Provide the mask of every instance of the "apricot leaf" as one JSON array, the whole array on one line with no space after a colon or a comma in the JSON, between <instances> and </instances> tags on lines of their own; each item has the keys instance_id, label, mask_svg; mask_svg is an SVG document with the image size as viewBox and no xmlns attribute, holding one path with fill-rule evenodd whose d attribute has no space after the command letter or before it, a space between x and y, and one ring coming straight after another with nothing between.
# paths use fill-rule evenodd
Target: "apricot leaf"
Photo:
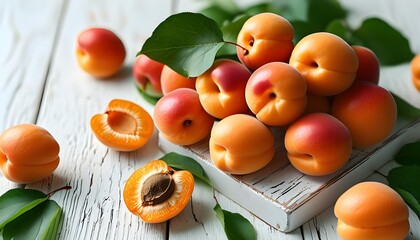
<instances>
[{"instance_id":1,"label":"apricot leaf","mask_svg":"<svg viewBox=\"0 0 420 240\"><path fill-rule=\"evenodd\" d=\"M7 224L38 205L39 204L47 200L47 195L41 192L36 190L26 189L21 189L12 189L3 194L0 198L0 230Z\"/></svg>"},{"instance_id":2,"label":"apricot leaf","mask_svg":"<svg viewBox=\"0 0 420 240\"><path fill-rule=\"evenodd\" d=\"M406 118L410 118L412 119L420 117L420 109L417 108L413 106L395 94L392 94L397 106L398 116L401 117Z\"/></svg>"},{"instance_id":3,"label":"apricot leaf","mask_svg":"<svg viewBox=\"0 0 420 240\"><path fill-rule=\"evenodd\" d=\"M397 153L394 157L394 160L398 163L402 165L409 165L407 166L413 165L420 166L420 150L419 152L420 146L420 142L413 142L411 143L405 144Z\"/></svg>"},{"instance_id":4,"label":"apricot leaf","mask_svg":"<svg viewBox=\"0 0 420 240\"><path fill-rule=\"evenodd\" d=\"M228 239L232 239L253 240L257 239L255 230L251 223L248 220L238 213L233 213L229 211L222 209L220 205L217 202L213 209L216 213L217 217L221 223Z\"/></svg>"},{"instance_id":5,"label":"apricot leaf","mask_svg":"<svg viewBox=\"0 0 420 240\"><path fill-rule=\"evenodd\" d=\"M223 39L223 34L218 24L213 20L200 13L195 13L185 12L172 15L158 25L149 38L145 42L140 51L137 55L144 54L151 58L168 66L178 73L187 77L197 77L211 67L218 51L225 43Z\"/></svg>"},{"instance_id":6,"label":"apricot leaf","mask_svg":"<svg viewBox=\"0 0 420 240\"><path fill-rule=\"evenodd\" d=\"M414 56L414 54L410 48L408 40L398 31L393 27L386 22L379 18L373 18L365 19L362 24L359 28L354 31L354 36L360 41L361 45L370 48L376 54L380 61L381 65L393 65L401 63L410 61Z\"/></svg>"},{"instance_id":7,"label":"apricot leaf","mask_svg":"<svg viewBox=\"0 0 420 240\"><path fill-rule=\"evenodd\" d=\"M418 207L420 200L420 166L400 166L390 170L387 177L389 184L393 189L400 193L402 193L401 196L410 206L416 213L416 214L420 213L420 209ZM417 216L420 218L420 215Z\"/></svg>"},{"instance_id":8,"label":"apricot leaf","mask_svg":"<svg viewBox=\"0 0 420 240\"><path fill-rule=\"evenodd\" d=\"M57 236L57 232L59 228L59 224L61 219L62 211L61 207L54 201L49 199L44 201L35 207L21 215L20 217L5 225L3 232L3 237L5 240L18 239L53 239Z\"/></svg>"},{"instance_id":9,"label":"apricot leaf","mask_svg":"<svg viewBox=\"0 0 420 240\"><path fill-rule=\"evenodd\" d=\"M225 22L221 29L223 33L224 39L227 42L235 42L237 41L237 37L242 27L245 22L250 16L248 15L241 15L229 22ZM237 56L236 47L234 44L226 44L218 51L216 56L225 58L228 57L232 59L238 60Z\"/></svg>"},{"instance_id":10,"label":"apricot leaf","mask_svg":"<svg viewBox=\"0 0 420 240\"><path fill-rule=\"evenodd\" d=\"M170 152L165 155L161 158L161 160L165 161L168 165L176 170L186 170L190 172L196 177L202 180L209 185L212 186L210 179L209 179L201 165L192 158L174 152Z\"/></svg>"},{"instance_id":11,"label":"apricot leaf","mask_svg":"<svg viewBox=\"0 0 420 240\"><path fill-rule=\"evenodd\" d=\"M307 21L313 25L321 31L326 28L331 21L338 19L343 19L347 16L347 11L343 8L337 0L318 0L316 1L309 1Z\"/></svg>"}]
</instances>

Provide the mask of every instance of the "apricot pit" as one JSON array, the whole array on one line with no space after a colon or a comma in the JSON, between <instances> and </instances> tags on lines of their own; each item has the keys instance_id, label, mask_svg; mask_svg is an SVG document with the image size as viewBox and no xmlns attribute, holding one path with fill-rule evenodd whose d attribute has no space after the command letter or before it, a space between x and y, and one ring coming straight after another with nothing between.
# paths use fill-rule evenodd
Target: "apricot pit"
<instances>
[{"instance_id":1,"label":"apricot pit","mask_svg":"<svg viewBox=\"0 0 420 240\"><path fill-rule=\"evenodd\" d=\"M188 171L183 170L175 171L162 160L153 160L137 170L130 176L126 183L123 193L123 197L126 205L129 211L138 216L144 221L150 223L156 223L163 222L172 218L179 214L187 205L192 195L194 187L194 176Z\"/></svg>"}]
</instances>

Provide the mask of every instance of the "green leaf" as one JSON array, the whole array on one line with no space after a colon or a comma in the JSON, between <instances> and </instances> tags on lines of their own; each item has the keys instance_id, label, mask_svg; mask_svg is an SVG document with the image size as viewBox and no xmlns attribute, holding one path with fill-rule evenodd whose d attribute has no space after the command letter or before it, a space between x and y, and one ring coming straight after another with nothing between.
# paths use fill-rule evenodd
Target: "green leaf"
<instances>
[{"instance_id":1,"label":"green leaf","mask_svg":"<svg viewBox=\"0 0 420 240\"><path fill-rule=\"evenodd\" d=\"M224 39L227 42L232 42L236 43L238 35L243 25L250 16L248 15L240 15L234 19L230 22L224 24L224 25L221 29L223 33ZM226 44L218 51L217 56L226 58L226 56L237 56L236 46L233 44Z\"/></svg>"},{"instance_id":2,"label":"green leaf","mask_svg":"<svg viewBox=\"0 0 420 240\"><path fill-rule=\"evenodd\" d=\"M345 40L345 41L351 45L353 45L355 42L353 35L353 32L344 20L339 20L339 19L331 21L324 31L329 32L338 36Z\"/></svg>"},{"instance_id":3,"label":"green leaf","mask_svg":"<svg viewBox=\"0 0 420 240\"><path fill-rule=\"evenodd\" d=\"M389 172L387 178L390 187L400 193L404 193L401 196L413 209L416 213L420 211L418 207L418 202L420 202L420 166L402 166L391 169ZM418 217L420 218L419 214Z\"/></svg>"},{"instance_id":4,"label":"green leaf","mask_svg":"<svg viewBox=\"0 0 420 240\"><path fill-rule=\"evenodd\" d=\"M160 159L164 161L168 164L168 165L176 170L186 170L190 172L196 177L202 180L209 185L212 186L210 179L209 179L204 170L199 163L197 163L194 159L174 152L170 152L165 155Z\"/></svg>"},{"instance_id":5,"label":"green leaf","mask_svg":"<svg viewBox=\"0 0 420 240\"><path fill-rule=\"evenodd\" d=\"M294 37L293 41L295 44L299 42L301 39L310 34L317 32L317 31L316 27L315 27L308 22L299 20L294 20L290 22L293 27L294 31Z\"/></svg>"},{"instance_id":6,"label":"green leaf","mask_svg":"<svg viewBox=\"0 0 420 240\"><path fill-rule=\"evenodd\" d=\"M223 26L223 25L226 21L230 21L233 17L234 19L234 15L230 13L224 9L217 5L213 5L211 6L210 6L201 10L200 13L204 14L205 16L210 18L217 22L219 26Z\"/></svg>"},{"instance_id":7,"label":"green leaf","mask_svg":"<svg viewBox=\"0 0 420 240\"><path fill-rule=\"evenodd\" d=\"M26 212L37 206L39 204L47 200L47 195L39 191L30 189L22 189L18 188L16 189L12 189L3 194L0 198L0 230L8 223L12 221Z\"/></svg>"},{"instance_id":8,"label":"green leaf","mask_svg":"<svg viewBox=\"0 0 420 240\"><path fill-rule=\"evenodd\" d=\"M230 240L253 240L257 239L255 230L250 222L245 218L241 215L237 213L233 213L222 209L217 202L213 209L215 212L217 217L221 223L223 227L227 237Z\"/></svg>"},{"instance_id":9,"label":"green leaf","mask_svg":"<svg viewBox=\"0 0 420 240\"><path fill-rule=\"evenodd\" d=\"M212 6L216 6L223 10L232 14L236 13L241 10L240 9L239 6L234 2L236 1L230 0L210 0Z\"/></svg>"},{"instance_id":10,"label":"green leaf","mask_svg":"<svg viewBox=\"0 0 420 240\"><path fill-rule=\"evenodd\" d=\"M161 98L155 97L153 97L148 94L143 90L137 86L136 87L137 89L140 94L143 98L144 99L149 103L153 105L156 105L157 101Z\"/></svg>"},{"instance_id":11,"label":"green leaf","mask_svg":"<svg viewBox=\"0 0 420 240\"><path fill-rule=\"evenodd\" d=\"M145 42L142 48L138 54L144 54L151 58L168 66L181 75L188 77L197 77L211 67L215 58L217 51L224 45L223 34L218 24L213 20L200 13L193 13L185 12L170 16L156 27L152 35Z\"/></svg>"},{"instance_id":12,"label":"green leaf","mask_svg":"<svg viewBox=\"0 0 420 240\"><path fill-rule=\"evenodd\" d=\"M40 239L44 239L48 240L56 238L61 218L62 213L62 209L55 201L51 200L47 200L28 211L23 214L18 218L7 224L6 225L3 230L3 238L6 240L10 240L12 239L17 240Z\"/></svg>"},{"instance_id":13,"label":"green leaf","mask_svg":"<svg viewBox=\"0 0 420 240\"><path fill-rule=\"evenodd\" d=\"M418 217L420 220L420 204L418 200L413 197L409 192L399 188L395 188L394 190L400 195L409 206L415 213Z\"/></svg>"},{"instance_id":14,"label":"green leaf","mask_svg":"<svg viewBox=\"0 0 420 240\"><path fill-rule=\"evenodd\" d=\"M397 95L392 93L392 94L397 106L397 112L398 116L403 118L414 119L420 117L420 109L417 108L413 106L406 101L401 98Z\"/></svg>"},{"instance_id":15,"label":"green leaf","mask_svg":"<svg viewBox=\"0 0 420 240\"><path fill-rule=\"evenodd\" d=\"M410 48L408 40L398 31L390 25L384 21L378 18L370 18L365 20L364 20L362 24L358 29L354 31L354 36L360 41L362 45L367 47L374 51L380 61L381 65L393 65L402 63L410 61L414 56L414 55Z\"/></svg>"},{"instance_id":16,"label":"green leaf","mask_svg":"<svg viewBox=\"0 0 420 240\"><path fill-rule=\"evenodd\" d=\"M414 142L406 144L395 154L394 159L398 164L405 165L411 166L409 165L415 165L420 167L420 150L419 152L420 146L420 142Z\"/></svg>"},{"instance_id":17,"label":"green leaf","mask_svg":"<svg viewBox=\"0 0 420 240\"><path fill-rule=\"evenodd\" d=\"M337 0L310 0L308 10L308 22L312 24L318 31L322 31L328 26L331 21L338 19L344 19L347 14L346 10L343 8Z\"/></svg>"}]
</instances>

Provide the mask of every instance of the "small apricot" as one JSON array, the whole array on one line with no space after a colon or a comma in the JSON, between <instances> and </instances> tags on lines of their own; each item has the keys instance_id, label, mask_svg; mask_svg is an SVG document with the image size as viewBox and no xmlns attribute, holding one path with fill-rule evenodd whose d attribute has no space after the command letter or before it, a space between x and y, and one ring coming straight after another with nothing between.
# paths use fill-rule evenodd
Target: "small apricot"
<instances>
[{"instance_id":1,"label":"small apricot","mask_svg":"<svg viewBox=\"0 0 420 240\"><path fill-rule=\"evenodd\" d=\"M159 98L162 96L161 75L163 70L164 64L156 61L141 53L136 59L133 65L132 73L137 87L142 91L148 96L155 98Z\"/></svg>"},{"instance_id":2,"label":"small apricot","mask_svg":"<svg viewBox=\"0 0 420 240\"><path fill-rule=\"evenodd\" d=\"M419 92L420 90L420 54L417 54L411 61L410 67L411 69L411 74L412 82L415 87Z\"/></svg>"},{"instance_id":3,"label":"small apricot","mask_svg":"<svg viewBox=\"0 0 420 240\"><path fill-rule=\"evenodd\" d=\"M99 141L108 147L120 151L133 151L138 149L147 143L154 130L154 122L148 112L138 105L132 102L126 100L114 99L109 104L104 114L103 113L94 115L91 119L90 125L93 132Z\"/></svg>"},{"instance_id":4,"label":"small apricot","mask_svg":"<svg viewBox=\"0 0 420 240\"><path fill-rule=\"evenodd\" d=\"M76 55L77 61L82 69L93 76L99 78L105 78L110 77L118 72L121 68L124 62L126 55L126 51L123 43L119 37L109 29L95 27L86 29L77 36L76 49Z\"/></svg>"},{"instance_id":5,"label":"small apricot","mask_svg":"<svg viewBox=\"0 0 420 240\"><path fill-rule=\"evenodd\" d=\"M213 127L209 143L209 148L211 159L216 167L225 172L232 174L246 174L254 172L266 166L272 159L275 153L274 144L274 137L270 129L256 118L246 114L234 114L223 119Z\"/></svg>"},{"instance_id":6,"label":"small apricot","mask_svg":"<svg viewBox=\"0 0 420 240\"><path fill-rule=\"evenodd\" d=\"M385 184L377 182L363 182L353 186L340 196L337 201L334 208L334 213L338 219L337 230L338 235L344 240L362 239L377 240L402 240L408 235L410 228L408 218L409 214L407 205L397 192Z\"/></svg>"},{"instance_id":7,"label":"small apricot","mask_svg":"<svg viewBox=\"0 0 420 240\"><path fill-rule=\"evenodd\" d=\"M359 63L354 82L355 81L369 81L374 83L377 84L379 83L380 71L380 64L379 60L374 52L370 49L366 47L354 45L352 47L354 50L358 58Z\"/></svg>"},{"instance_id":8,"label":"small apricot","mask_svg":"<svg viewBox=\"0 0 420 240\"><path fill-rule=\"evenodd\" d=\"M196 79L197 78L193 77L188 78L176 72L166 65L165 64L162 70L160 78L161 80L161 86L163 95L165 95L174 90L180 88L189 88L195 90Z\"/></svg>"},{"instance_id":9,"label":"small apricot","mask_svg":"<svg viewBox=\"0 0 420 240\"><path fill-rule=\"evenodd\" d=\"M0 136L0 168L4 176L11 181L18 183L29 183L38 181L49 176L58 166L60 158L58 156L60 148L58 143L48 131L43 128L33 124L20 124L12 127L3 132Z\"/></svg>"},{"instance_id":10,"label":"small apricot","mask_svg":"<svg viewBox=\"0 0 420 240\"><path fill-rule=\"evenodd\" d=\"M148 223L159 223L171 219L180 213L187 205L192 195L194 188L194 176L188 171L182 170L176 171L171 168L162 160L153 160L137 170L130 176L125 185L123 192L124 201L129 211L138 216L144 221Z\"/></svg>"}]
</instances>

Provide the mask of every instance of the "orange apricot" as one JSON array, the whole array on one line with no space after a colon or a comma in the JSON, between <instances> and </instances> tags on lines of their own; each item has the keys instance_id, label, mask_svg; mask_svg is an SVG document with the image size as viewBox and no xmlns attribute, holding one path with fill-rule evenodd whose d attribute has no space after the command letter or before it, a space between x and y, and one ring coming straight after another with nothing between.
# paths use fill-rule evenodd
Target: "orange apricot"
<instances>
[{"instance_id":1,"label":"orange apricot","mask_svg":"<svg viewBox=\"0 0 420 240\"><path fill-rule=\"evenodd\" d=\"M411 67L411 72L412 82L415 87L419 92L420 90L420 54L418 54L411 60L410 69Z\"/></svg>"},{"instance_id":2,"label":"orange apricot","mask_svg":"<svg viewBox=\"0 0 420 240\"><path fill-rule=\"evenodd\" d=\"M161 86L163 95L167 94L172 91L179 88L187 88L194 89L195 91L196 78L194 77L188 78L176 72L166 65L165 64L162 70L160 78L161 82Z\"/></svg>"},{"instance_id":3,"label":"orange apricot","mask_svg":"<svg viewBox=\"0 0 420 240\"><path fill-rule=\"evenodd\" d=\"M124 201L129 211L138 216L144 221L148 223L159 223L171 219L180 213L187 205L192 195L194 188L194 176L189 172L184 170L176 171L171 168L162 160L153 160L137 170L128 178L123 191L123 195Z\"/></svg>"},{"instance_id":4,"label":"orange apricot","mask_svg":"<svg viewBox=\"0 0 420 240\"><path fill-rule=\"evenodd\" d=\"M216 167L225 172L232 174L246 174L254 172L264 167L272 160L275 151L274 146L274 137L270 129L256 118L252 116L244 114L234 114L223 119L213 127L209 143L209 148L211 159Z\"/></svg>"},{"instance_id":5,"label":"orange apricot","mask_svg":"<svg viewBox=\"0 0 420 240\"><path fill-rule=\"evenodd\" d=\"M154 130L154 122L148 112L138 105L132 102L126 100L114 99L109 104L104 114L103 113L94 115L91 119L90 125L93 132L99 141L108 147L120 151L133 151L138 149L147 143Z\"/></svg>"},{"instance_id":6,"label":"orange apricot","mask_svg":"<svg viewBox=\"0 0 420 240\"><path fill-rule=\"evenodd\" d=\"M20 124L12 127L3 132L0 136L0 168L4 176L11 181L18 183L28 183L35 182L47 177L58 167L60 159L58 155L60 148L58 143L48 131L43 128L33 124Z\"/></svg>"},{"instance_id":7,"label":"orange apricot","mask_svg":"<svg viewBox=\"0 0 420 240\"><path fill-rule=\"evenodd\" d=\"M77 61L82 69L93 76L99 78L107 78L117 73L121 68L124 62L126 55L126 51L123 43L119 37L113 32L107 29L101 28L88 28L80 33L77 37L76 48L76 55Z\"/></svg>"},{"instance_id":8,"label":"orange apricot","mask_svg":"<svg viewBox=\"0 0 420 240\"><path fill-rule=\"evenodd\" d=\"M289 63L302 73L307 82L308 88L308 92L323 96L332 96L342 92L351 86L355 78L358 67L358 58L353 48L340 37L330 33L323 32L319 32L308 35L300 40L296 45L292 52Z\"/></svg>"},{"instance_id":9,"label":"orange apricot","mask_svg":"<svg viewBox=\"0 0 420 240\"><path fill-rule=\"evenodd\" d=\"M390 240L405 239L410 229L408 218L409 213L408 208L403 199L391 188L383 183L375 182L363 182L353 186L340 196L337 201L334 208L334 213L338 219L337 232L343 240L359 239L380 240Z\"/></svg>"}]
</instances>

